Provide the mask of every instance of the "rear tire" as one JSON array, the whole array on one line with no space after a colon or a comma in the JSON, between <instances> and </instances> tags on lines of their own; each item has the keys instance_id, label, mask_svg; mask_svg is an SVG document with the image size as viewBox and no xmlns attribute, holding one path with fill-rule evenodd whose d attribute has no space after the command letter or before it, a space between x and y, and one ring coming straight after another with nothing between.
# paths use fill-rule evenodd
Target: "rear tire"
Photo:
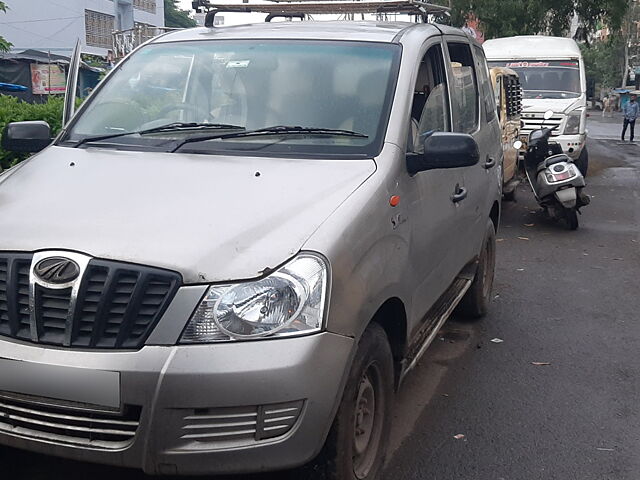
<instances>
[{"instance_id":1,"label":"rear tire","mask_svg":"<svg viewBox=\"0 0 640 480\"><path fill-rule=\"evenodd\" d=\"M587 148L588 147L584 146L577 160L574 162L582 174L584 178L586 178L588 169L589 161Z\"/></svg>"},{"instance_id":2,"label":"rear tire","mask_svg":"<svg viewBox=\"0 0 640 480\"><path fill-rule=\"evenodd\" d=\"M564 214L567 225L570 230L574 230L578 229L579 225L579 223L576 208L571 208L573 209L565 209Z\"/></svg>"},{"instance_id":3,"label":"rear tire","mask_svg":"<svg viewBox=\"0 0 640 480\"><path fill-rule=\"evenodd\" d=\"M485 236L479 258L478 265L474 279L470 287L465 294L458 307L457 311L464 317L475 319L483 317L487 313L490 302L495 269L495 253L496 249L495 228L492 221L488 220L486 228Z\"/></svg>"},{"instance_id":4,"label":"rear tire","mask_svg":"<svg viewBox=\"0 0 640 480\"><path fill-rule=\"evenodd\" d=\"M503 193L503 200L506 201L516 202L516 195L517 185L514 189L508 192Z\"/></svg>"},{"instance_id":5,"label":"rear tire","mask_svg":"<svg viewBox=\"0 0 640 480\"><path fill-rule=\"evenodd\" d=\"M359 342L357 352L351 368L340 405L324 447L319 456L308 465L302 468L298 478L332 480L372 480L380 478L385 459L386 447L390 424L391 403L393 399L394 372L392 354L386 334L378 324L372 323L365 331Z\"/></svg>"}]
</instances>

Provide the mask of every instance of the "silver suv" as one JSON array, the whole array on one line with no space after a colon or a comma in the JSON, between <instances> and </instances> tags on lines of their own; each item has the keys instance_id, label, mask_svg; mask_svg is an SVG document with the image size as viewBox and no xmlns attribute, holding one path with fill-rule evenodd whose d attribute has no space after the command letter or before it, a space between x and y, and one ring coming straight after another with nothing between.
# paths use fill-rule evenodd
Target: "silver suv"
<instances>
[{"instance_id":1,"label":"silver suv","mask_svg":"<svg viewBox=\"0 0 640 480\"><path fill-rule=\"evenodd\" d=\"M373 479L381 468L394 393L456 306L461 314L480 318L488 308L494 271L495 233L499 221L502 158L499 126L483 50L458 29L426 24L358 22L289 22L274 24L184 30L159 37L123 60L108 76L49 147L49 127L42 122L12 123L1 139L6 149L42 152L0 175L0 444L79 460L139 468L150 474L205 474L261 471L306 465L308 474L337 479Z\"/></svg>"}]
</instances>

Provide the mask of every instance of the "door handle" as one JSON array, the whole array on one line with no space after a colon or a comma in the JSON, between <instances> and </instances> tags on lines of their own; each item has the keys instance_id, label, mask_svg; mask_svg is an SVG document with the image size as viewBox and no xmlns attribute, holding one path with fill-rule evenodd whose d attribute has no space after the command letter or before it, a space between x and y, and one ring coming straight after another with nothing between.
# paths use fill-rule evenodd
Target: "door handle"
<instances>
[{"instance_id":1,"label":"door handle","mask_svg":"<svg viewBox=\"0 0 640 480\"><path fill-rule=\"evenodd\" d=\"M460 202L461 201L467 197L467 190L465 187L461 187L458 185L456 185L456 189L451 197L451 201L454 203Z\"/></svg>"},{"instance_id":2,"label":"door handle","mask_svg":"<svg viewBox=\"0 0 640 480\"><path fill-rule=\"evenodd\" d=\"M495 166L496 164L496 162L494 158L489 156L487 156L484 166L485 169L489 169Z\"/></svg>"}]
</instances>

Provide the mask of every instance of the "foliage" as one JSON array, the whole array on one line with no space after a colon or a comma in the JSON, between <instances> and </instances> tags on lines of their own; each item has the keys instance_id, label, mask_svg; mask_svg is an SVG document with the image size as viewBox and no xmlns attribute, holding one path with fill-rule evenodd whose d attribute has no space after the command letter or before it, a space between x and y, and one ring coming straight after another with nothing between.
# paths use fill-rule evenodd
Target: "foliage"
<instances>
[{"instance_id":1,"label":"foliage","mask_svg":"<svg viewBox=\"0 0 640 480\"><path fill-rule=\"evenodd\" d=\"M183 28L190 28L196 26L196 22L188 16L188 11L184 10L180 10L176 4L176 0L164 0L164 7L165 25L166 27Z\"/></svg>"},{"instance_id":2,"label":"foliage","mask_svg":"<svg viewBox=\"0 0 640 480\"><path fill-rule=\"evenodd\" d=\"M50 96L46 104L32 104L24 102L12 96L4 95L0 95L0 132L2 132L6 124L10 122L29 120L45 120L51 127L52 135L56 135L61 128L63 106L64 102L63 96ZM25 159L28 155L14 153L5 151L0 147L0 166L5 169L16 164Z\"/></svg>"},{"instance_id":3,"label":"foliage","mask_svg":"<svg viewBox=\"0 0 640 480\"><path fill-rule=\"evenodd\" d=\"M0 37L0 52L5 52L9 50L12 45L12 44L7 41L1 36ZM1 1L0 2L0 11L2 12L6 12L7 8L5 3Z\"/></svg>"},{"instance_id":4,"label":"foliage","mask_svg":"<svg viewBox=\"0 0 640 480\"><path fill-rule=\"evenodd\" d=\"M619 86L621 73L624 68L624 45L621 36L617 35L611 37L607 42L598 42L591 45L582 44L581 48L584 60L587 78L592 80L607 89Z\"/></svg>"},{"instance_id":5,"label":"foliage","mask_svg":"<svg viewBox=\"0 0 640 480\"><path fill-rule=\"evenodd\" d=\"M486 39L500 37L544 33L561 36L567 34L573 16L575 12L580 20L580 32L583 39L588 39L589 35L594 33L600 23L604 22L613 30L619 29L628 7L627 0L538 0L534 2L527 0L452 0L452 25L462 26L471 13L479 19Z\"/></svg>"}]
</instances>

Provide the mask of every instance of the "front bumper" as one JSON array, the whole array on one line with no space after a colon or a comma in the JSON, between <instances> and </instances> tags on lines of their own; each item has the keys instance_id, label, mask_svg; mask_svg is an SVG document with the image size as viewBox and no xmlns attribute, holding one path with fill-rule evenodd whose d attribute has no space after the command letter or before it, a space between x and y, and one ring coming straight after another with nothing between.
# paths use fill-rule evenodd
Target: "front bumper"
<instances>
[{"instance_id":1,"label":"front bumper","mask_svg":"<svg viewBox=\"0 0 640 480\"><path fill-rule=\"evenodd\" d=\"M18 382L0 378L0 444L72 459L143 469L147 474L208 474L254 472L294 467L312 459L322 447L339 402L354 348L354 339L326 332L306 337L191 346L147 346L136 352L107 352L69 351L0 340L0 356L19 373L54 372L67 386L52 400L52 386L45 382L23 382L26 391L16 393ZM133 409L139 411L139 419L128 423L134 432L129 442L111 443L89 437L81 441L73 440L78 431L93 429L95 424L65 420L59 413L67 410L82 418L99 416L104 409L110 415ZM95 396L85 392L90 389L106 392L103 406L94 405ZM22 404L8 416L5 406L14 408L16 397ZM51 428L69 422L67 430ZM14 420L35 417L37 421ZM74 402L74 391L82 403ZM38 426L44 419L47 427Z\"/></svg>"},{"instance_id":2,"label":"front bumper","mask_svg":"<svg viewBox=\"0 0 640 480\"><path fill-rule=\"evenodd\" d=\"M586 140L586 134L579 134L575 135L561 135L554 137L552 137L550 141L561 145L563 152L574 160L575 160L579 157L581 152L584 147Z\"/></svg>"}]
</instances>

